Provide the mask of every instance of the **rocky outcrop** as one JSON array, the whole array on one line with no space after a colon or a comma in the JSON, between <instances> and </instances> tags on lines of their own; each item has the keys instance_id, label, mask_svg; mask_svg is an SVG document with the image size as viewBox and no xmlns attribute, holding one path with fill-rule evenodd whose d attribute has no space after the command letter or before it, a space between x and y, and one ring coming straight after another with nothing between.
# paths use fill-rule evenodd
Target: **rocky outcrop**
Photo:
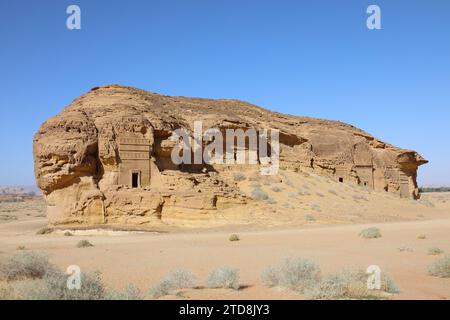
<instances>
[{"instance_id":1,"label":"rocky outcrop","mask_svg":"<svg viewBox=\"0 0 450 320\"><path fill-rule=\"evenodd\" d=\"M417 199L419 195L416 180L418 166L427 162L414 151L400 149L379 140L359 129L340 122L293 116L272 112L248 103L236 100L218 100L164 96L129 87L110 85L96 88L75 100L58 115L46 121L34 136L34 152L35 172L38 186L42 190L48 205L48 216L51 224L110 224L147 225L164 221L175 221L179 215L200 220L211 212L235 206L241 206L250 201L236 186L231 177L233 173L253 169L254 165L242 165L174 164L170 156L175 143L171 138L175 129L184 128L192 134L194 121L203 121L203 128L217 128L221 131L231 128L279 129L280 165L284 170L301 171L310 171L327 176L339 182L364 185L377 191L395 193L401 197Z\"/></svg>"}]
</instances>

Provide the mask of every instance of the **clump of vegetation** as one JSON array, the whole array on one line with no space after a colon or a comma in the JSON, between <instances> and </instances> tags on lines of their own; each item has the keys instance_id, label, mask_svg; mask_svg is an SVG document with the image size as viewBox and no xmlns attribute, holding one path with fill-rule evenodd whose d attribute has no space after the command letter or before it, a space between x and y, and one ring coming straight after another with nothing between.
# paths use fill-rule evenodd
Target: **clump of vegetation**
<instances>
[{"instance_id":1,"label":"clump of vegetation","mask_svg":"<svg viewBox=\"0 0 450 320\"><path fill-rule=\"evenodd\" d=\"M316 221L316 219L313 215L309 214L306 214L305 216L305 220L308 221L312 222L315 221Z\"/></svg>"},{"instance_id":2,"label":"clump of vegetation","mask_svg":"<svg viewBox=\"0 0 450 320\"><path fill-rule=\"evenodd\" d=\"M124 292L108 292L103 282L101 273L97 272L81 272L80 288L76 288L70 289L67 284L68 275L50 263L47 256L32 251L18 253L8 257L4 257L0 262L0 279L7 282L0 282L0 299L41 300L90 300L113 299L129 300L141 298L139 290L130 285Z\"/></svg>"},{"instance_id":3,"label":"clump of vegetation","mask_svg":"<svg viewBox=\"0 0 450 320\"><path fill-rule=\"evenodd\" d=\"M23 245L19 245L16 249L17 250L24 250L27 248Z\"/></svg>"},{"instance_id":4,"label":"clump of vegetation","mask_svg":"<svg viewBox=\"0 0 450 320\"><path fill-rule=\"evenodd\" d=\"M429 274L437 277L444 278L450 278L450 255L441 258L432 264L429 268Z\"/></svg>"},{"instance_id":5,"label":"clump of vegetation","mask_svg":"<svg viewBox=\"0 0 450 320\"><path fill-rule=\"evenodd\" d=\"M240 239L239 235L235 234L232 234L231 236L230 234L229 241L239 241Z\"/></svg>"},{"instance_id":6,"label":"clump of vegetation","mask_svg":"<svg viewBox=\"0 0 450 320\"><path fill-rule=\"evenodd\" d=\"M150 288L149 292L151 297L155 298L155 299L165 295L168 295L171 291L176 290L188 288L193 288L195 285L195 276L191 272L183 270L178 270L169 274Z\"/></svg>"},{"instance_id":7,"label":"clump of vegetation","mask_svg":"<svg viewBox=\"0 0 450 320\"><path fill-rule=\"evenodd\" d=\"M426 239L427 237L427 236L423 234L419 234L417 237L417 239L422 240Z\"/></svg>"},{"instance_id":8,"label":"clump of vegetation","mask_svg":"<svg viewBox=\"0 0 450 320\"><path fill-rule=\"evenodd\" d=\"M80 248L93 247L93 244L87 240L80 240L77 244L77 248Z\"/></svg>"},{"instance_id":9,"label":"clump of vegetation","mask_svg":"<svg viewBox=\"0 0 450 320\"><path fill-rule=\"evenodd\" d=\"M242 173L240 172L236 172L238 173L234 173L233 177L234 181L242 181L246 180L246 176Z\"/></svg>"},{"instance_id":10,"label":"clump of vegetation","mask_svg":"<svg viewBox=\"0 0 450 320\"><path fill-rule=\"evenodd\" d=\"M9 257L5 258L0 261L0 279L8 281L16 280L33 279L39 279L43 278L46 273L55 269L54 265L50 263L48 257L45 255L34 252L22 252L13 255Z\"/></svg>"},{"instance_id":11,"label":"clump of vegetation","mask_svg":"<svg viewBox=\"0 0 450 320\"><path fill-rule=\"evenodd\" d=\"M269 198L267 194L259 187L255 187L252 192L251 195L251 197L255 200L268 200Z\"/></svg>"},{"instance_id":12,"label":"clump of vegetation","mask_svg":"<svg viewBox=\"0 0 450 320\"><path fill-rule=\"evenodd\" d=\"M428 255L439 255L444 253L445 252L441 249L437 247L433 247L428 249Z\"/></svg>"},{"instance_id":13,"label":"clump of vegetation","mask_svg":"<svg viewBox=\"0 0 450 320\"><path fill-rule=\"evenodd\" d=\"M207 283L208 288L230 288L236 290L240 289L239 278L239 270L235 268L225 266L216 269L210 272L208 276Z\"/></svg>"},{"instance_id":14,"label":"clump of vegetation","mask_svg":"<svg viewBox=\"0 0 450 320\"><path fill-rule=\"evenodd\" d=\"M38 235L42 235L49 234L53 232L53 229L48 227L45 227L40 229L35 233Z\"/></svg>"},{"instance_id":15,"label":"clump of vegetation","mask_svg":"<svg viewBox=\"0 0 450 320\"><path fill-rule=\"evenodd\" d=\"M361 231L359 235L360 235L360 237L367 239L374 239L382 237L380 229L375 227L370 227L372 228L368 228Z\"/></svg>"},{"instance_id":16,"label":"clump of vegetation","mask_svg":"<svg viewBox=\"0 0 450 320\"><path fill-rule=\"evenodd\" d=\"M277 186L274 186L271 190L274 192L280 192L281 190L281 188Z\"/></svg>"},{"instance_id":17,"label":"clump of vegetation","mask_svg":"<svg viewBox=\"0 0 450 320\"><path fill-rule=\"evenodd\" d=\"M263 270L261 277L263 284L268 287L279 287L289 289L304 294L308 297L314 299L380 299L379 291L398 294L399 290L394 281L386 274L381 274L381 286L380 291L369 290L367 286L367 279L368 275L362 270L357 270L351 271L345 270L334 274L330 274L322 277L320 273L320 268L311 261L302 258L288 259L281 266L275 267L269 267Z\"/></svg>"},{"instance_id":18,"label":"clump of vegetation","mask_svg":"<svg viewBox=\"0 0 450 320\"><path fill-rule=\"evenodd\" d=\"M310 205L311 209L318 212L321 212L321 208L319 204L314 203Z\"/></svg>"},{"instance_id":19,"label":"clump of vegetation","mask_svg":"<svg viewBox=\"0 0 450 320\"><path fill-rule=\"evenodd\" d=\"M271 288L271 287L275 287L279 285L280 281L279 269L276 267L272 267L272 266L264 269L261 274L261 279L264 285Z\"/></svg>"},{"instance_id":20,"label":"clump of vegetation","mask_svg":"<svg viewBox=\"0 0 450 320\"><path fill-rule=\"evenodd\" d=\"M64 236L73 236L73 233L69 231L66 231L64 234Z\"/></svg>"},{"instance_id":21,"label":"clump of vegetation","mask_svg":"<svg viewBox=\"0 0 450 320\"><path fill-rule=\"evenodd\" d=\"M172 286L169 280L165 279L162 279L156 283L149 289L149 293L152 298L156 299L158 298L169 294L171 290L173 290Z\"/></svg>"},{"instance_id":22,"label":"clump of vegetation","mask_svg":"<svg viewBox=\"0 0 450 320\"><path fill-rule=\"evenodd\" d=\"M140 290L136 286L132 285L128 285L124 290L125 291L112 291L107 294L106 297L107 300L143 300L143 297Z\"/></svg>"},{"instance_id":23,"label":"clump of vegetation","mask_svg":"<svg viewBox=\"0 0 450 320\"><path fill-rule=\"evenodd\" d=\"M362 270L345 270L335 274L331 274L326 276L318 283L314 286L308 288L305 293L308 296L314 299L379 299L380 297L377 291L367 289L367 274ZM381 279L381 286L380 291L394 294L400 292L394 281L387 274L382 274Z\"/></svg>"},{"instance_id":24,"label":"clump of vegetation","mask_svg":"<svg viewBox=\"0 0 450 320\"><path fill-rule=\"evenodd\" d=\"M320 268L312 262L299 256L298 258L288 258L279 266L266 268L261 275L262 282L269 287L280 287L289 289L298 292L303 293L306 288L311 286L319 281L320 277Z\"/></svg>"},{"instance_id":25,"label":"clump of vegetation","mask_svg":"<svg viewBox=\"0 0 450 320\"><path fill-rule=\"evenodd\" d=\"M46 273L44 277L40 280L30 282L19 288L20 296L26 300L101 300L106 298L107 292L102 280L101 274L98 272L83 272L79 275L81 276L80 289L69 289L67 285L67 275L62 271L54 269Z\"/></svg>"}]
</instances>

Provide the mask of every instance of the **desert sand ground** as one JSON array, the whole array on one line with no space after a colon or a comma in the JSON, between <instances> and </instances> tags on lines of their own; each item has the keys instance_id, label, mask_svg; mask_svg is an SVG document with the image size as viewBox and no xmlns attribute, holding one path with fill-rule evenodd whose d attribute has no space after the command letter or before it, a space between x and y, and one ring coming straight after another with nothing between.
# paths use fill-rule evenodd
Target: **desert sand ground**
<instances>
[{"instance_id":1,"label":"desert sand ground","mask_svg":"<svg viewBox=\"0 0 450 320\"><path fill-rule=\"evenodd\" d=\"M389 195L371 194L366 197L386 198L397 203L394 213L381 207L378 215L369 214L358 220L362 208L366 208L365 213L375 211L371 200L353 204L353 209L347 212L353 220L339 221L336 215L327 218L325 213L316 212L316 220L289 224L268 226L245 224L209 229L200 228L182 229L168 233L144 232L76 231L74 237L63 236L64 230L45 235L36 235L36 231L47 224L43 201L38 199L17 203L0 203L0 257L16 252L19 245L28 250L47 253L51 261L64 269L70 265L79 265L82 270L98 270L102 272L106 284L112 288L120 289L131 283L146 293L149 287L171 271L181 269L192 271L198 279L200 284L205 284L208 273L216 267L225 265L239 268L242 286L241 290L211 289L204 288L184 290L177 295L167 296L163 299L304 299L301 295L292 292L264 287L260 279L260 273L265 267L280 263L284 258L300 256L312 260L321 266L323 273L339 271L343 268L351 269L362 268L375 264L394 279L401 291L389 299L450 299L450 279L442 279L428 275L427 268L439 257L426 254L430 247L439 247L449 254L450 250L450 193L434 193L424 194L422 202L413 203L409 200L392 199ZM380 227L383 236L378 239L363 239L357 235L362 229L373 226ZM87 239L95 246L87 248L77 248L75 244L82 239ZM232 243L228 240L230 233L238 233L241 240ZM418 239L418 235L425 235L426 239ZM321 208L329 206L325 201Z\"/></svg>"}]
</instances>

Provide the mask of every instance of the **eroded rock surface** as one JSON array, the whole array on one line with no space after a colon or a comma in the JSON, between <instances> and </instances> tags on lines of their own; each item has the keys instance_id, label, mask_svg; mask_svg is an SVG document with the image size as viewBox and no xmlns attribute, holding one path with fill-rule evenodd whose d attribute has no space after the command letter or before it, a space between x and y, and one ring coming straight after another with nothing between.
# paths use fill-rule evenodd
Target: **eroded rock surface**
<instances>
[{"instance_id":1,"label":"eroded rock surface","mask_svg":"<svg viewBox=\"0 0 450 320\"><path fill-rule=\"evenodd\" d=\"M293 116L272 112L251 104L236 100L218 100L163 96L134 88L114 85L95 88L75 100L58 115L46 121L35 135L34 142L35 173L38 185L43 192L48 206L48 216L51 224L90 224L151 225L166 221L176 223L178 218L198 220L205 219L209 213L235 207L237 211L253 200L241 192L237 186L233 174L255 170L255 165L175 165L170 158L175 142L170 139L175 128L184 128L193 133L193 121L203 121L203 128L218 128L222 131L228 128L278 129L280 133L280 166L286 170L317 173L339 182L364 185L377 191L395 193L401 197L417 199L419 195L416 180L418 166L427 162L415 151L400 149L377 139L362 130L340 122Z\"/></svg>"}]
</instances>

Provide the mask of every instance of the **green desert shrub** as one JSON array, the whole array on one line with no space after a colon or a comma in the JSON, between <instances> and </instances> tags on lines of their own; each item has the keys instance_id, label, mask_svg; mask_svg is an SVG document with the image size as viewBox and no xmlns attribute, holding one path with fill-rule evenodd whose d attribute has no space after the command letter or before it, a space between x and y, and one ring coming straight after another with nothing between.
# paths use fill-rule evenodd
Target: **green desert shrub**
<instances>
[{"instance_id":1,"label":"green desert shrub","mask_svg":"<svg viewBox=\"0 0 450 320\"><path fill-rule=\"evenodd\" d=\"M171 291L176 290L188 288L193 288L195 285L195 276L191 272L183 270L178 270L173 272L172 272L167 275L162 279L156 283L150 288L149 292L151 297L156 298L166 295L170 294Z\"/></svg>"},{"instance_id":2,"label":"green desert shrub","mask_svg":"<svg viewBox=\"0 0 450 320\"><path fill-rule=\"evenodd\" d=\"M277 186L274 186L274 188L273 186L271 190L274 192L280 192L281 190L281 188Z\"/></svg>"},{"instance_id":3,"label":"green desert shrub","mask_svg":"<svg viewBox=\"0 0 450 320\"><path fill-rule=\"evenodd\" d=\"M64 234L64 236L73 236L73 233L69 231L66 231Z\"/></svg>"},{"instance_id":4,"label":"green desert shrub","mask_svg":"<svg viewBox=\"0 0 450 320\"><path fill-rule=\"evenodd\" d=\"M437 247L433 247L428 249L428 255L439 255L444 253L445 252L441 249Z\"/></svg>"},{"instance_id":5,"label":"green desert shrub","mask_svg":"<svg viewBox=\"0 0 450 320\"><path fill-rule=\"evenodd\" d=\"M425 234L419 234L417 237L417 239L421 240L425 240L427 238Z\"/></svg>"},{"instance_id":6,"label":"green desert shrub","mask_svg":"<svg viewBox=\"0 0 450 320\"><path fill-rule=\"evenodd\" d=\"M80 240L77 244L77 248L80 248L93 247L93 244L87 240Z\"/></svg>"},{"instance_id":7,"label":"green desert shrub","mask_svg":"<svg viewBox=\"0 0 450 320\"><path fill-rule=\"evenodd\" d=\"M224 266L225 267L220 267L210 272L208 276L207 283L208 288L230 288L236 290L238 290L240 286L239 281L239 270L235 268Z\"/></svg>"},{"instance_id":8,"label":"green desert shrub","mask_svg":"<svg viewBox=\"0 0 450 320\"><path fill-rule=\"evenodd\" d=\"M437 277L444 278L450 278L450 255L441 258L433 263L429 268L429 274Z\"/></svg>"},{"instance_id":9,"label":"green desert shrub","mask_svg":"<svg viewBox=\"0 0 450 320\"><path fill-rule=\"evenodd\" d=\"M361 231L359 235L360 235L360 237L367 239L374 239L382 237L380 229L375 227L370 227L372 228L368 228Z\"/></svg>"},{"instance_id":10,"label":"green desert shrub","mask_svg":"<svg viewBox=\"0 0 450 320\"><path fill-rule=\"evenodd\" d=\"M305 220L308 221L312 222L315 221L316 221L316 219L313 215L309 214L306 214L305 216Z\"/></svg>"},{"instance_id":11,"label":"green desert shrub","mask_svg":"<svg viewBox=\"0 0 450 320\"><path fill-rule=\"evenodd\" d=\"M231 236L230 234L229 241L238 241L240 240L239 235L235 234L232 234Z\"/></svg>"},{"instance_id":12,"label":"green desert shrub","mask_svg":"<svg viewBox=\"0 0 450 320\"><path fill-rule=\"evenodd\" d=\"M15 280L32 279L36 279L43 278L46 273L55 269L54 265L50 263L48 258L46 255L30 251L31 252L24 252L18 253L8 257L3 258L0 262L0 278L8 281Z\"/></svg>"},{"instance_id":13,"label":"green desert shrub","mask_svg":"<svg viewBox=\"0 0 450 320\"><path fill-rule=\"evenodd\" d=\"M255 187L252 192L251 195L252 199L257 200L268 200L269 198L267 194L259 187Z\"/></svg>"}]
</instances>

